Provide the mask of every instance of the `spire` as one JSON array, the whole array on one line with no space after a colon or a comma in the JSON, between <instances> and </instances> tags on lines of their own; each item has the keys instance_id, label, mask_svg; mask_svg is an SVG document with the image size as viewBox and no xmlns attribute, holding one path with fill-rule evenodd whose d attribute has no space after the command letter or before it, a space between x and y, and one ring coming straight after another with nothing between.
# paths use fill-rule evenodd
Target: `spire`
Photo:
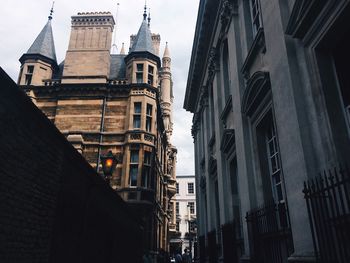
<instances>
[{"instance_id":1,"label":"spire","mask_svg":"<svg viewBox=\"0 0 350 263\"><path fill-rule=\"evenodd\" d=\"M53 9L55 1L53 1L49 16L48 17L49 20L52 20L52 15L54 11Z\"/></svg>"},{"instance_id":2,"label":"spire","mask_svg":"<svg viewBox=\"0 0 350 263\"><path fill-rule=\"evenodd\" d=\"M150 27L151 16L150 15L150 8L149 8L148 21L148 27Z\"/></svg>"},{"instance_id":3,"label":"spire","mask_svg":"<svg viewBox=\"0 0 350 263\"><path fill-rule=\"evenodd\" d=\"M118 17L119 3L118 1L117 6L115 18L115 26L113 34L113 43L111 49L111 54L117 54L116 36L117 25L118 19L117 21Z\"/></svg>"},{"instance_id":4,"label":"spire","mask_svg":"<svg viewBox=\"0 0 350 263\"><path fill-rule=\"evenodd\" d=\"M120 53L121 55L125 55L124 43L122 43L122 47Z\"/></svg>"},{"instance_id":5,"label":"spire","mask_svg":"<svg viewBox=\"0 0 350 263\"><path fill-rule=\"evenodd\" d=\"M155 54L153 46L152 37L150 30L147 23L146 19L144 19L135 38L134 44L133 45L131 49L131 52L136 52L141 51L139 52L146 51L147 51L153 54Z\"/></svg>"},{"instance_id":6,"label":"spire","mask_svg":"<svg viewBox=\"0 0 350 263\"><path fill-rule=\"evenodd\" d=\"M146 22L147 14L147 9L146 0L145 0L145 4L144 9L143 18Z\"/></svg>"},{"instance_id":7,"label":"spire","mask_svg":"<svg viewBox=\"0 0 350 263\"><path fill-rule=\"evenodd\" d=\"M42 56L50 60L51 60L57 64L56 54L55 49L53 34L51 24L53 9L53 4L48 19L48 21L26 53L20 58L20 62L22 63L26 58L36 56Z\"/></svg>"},{"instance_id":8,"label":"spire","mask_svg":"<svg viewBox=\"0 0 350 263\"><path fill-rule=\"evenodd\" d=\"M168 42L166 42L165 50L164 51L163 58L170 58L170 54L168 46Z\"/></svg>"}]
</instances>

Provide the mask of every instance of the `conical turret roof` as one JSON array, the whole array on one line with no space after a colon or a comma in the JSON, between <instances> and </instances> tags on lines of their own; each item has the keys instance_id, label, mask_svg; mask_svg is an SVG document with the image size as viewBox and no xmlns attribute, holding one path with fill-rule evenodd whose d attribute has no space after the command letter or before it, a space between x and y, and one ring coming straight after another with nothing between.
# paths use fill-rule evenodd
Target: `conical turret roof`
<instances>
[{"instance_id":1,"label":"conical turret roof","mask_svg":"<svg viewBox=\"0 0 350 263\"><path fill-rule=\"evenodd\" d=\"M165 50L164 51L163 58L170 58L170 54L168 46L168 42L166 42Z\"/></svg>"},{"instance_id":2,"label":"conical turret roof","mask_svg":"<svg viewBox=\"0 0 350 263\"><path fill-rule=\"evenodd\" d=\"M27 52L26 55L32 55L36 54L41 55L47 58L52 60L57 63L55 48L54 43L53 34L51 24L51 20L50 18L35 40Z\"/></svg>"},{"instance_id":3,"label":"conical turret roof","mask_svg":"<svg viewBox=\"0 0 350 263\"><path fill-rule=\"evenodd\" d=\"M142 23L137 34L131 50L131 52L145 52L145 51L155 54L153 47L151 32L147 23L146 19L145 18L142 22Z\"/></svg>"}]
</instances>

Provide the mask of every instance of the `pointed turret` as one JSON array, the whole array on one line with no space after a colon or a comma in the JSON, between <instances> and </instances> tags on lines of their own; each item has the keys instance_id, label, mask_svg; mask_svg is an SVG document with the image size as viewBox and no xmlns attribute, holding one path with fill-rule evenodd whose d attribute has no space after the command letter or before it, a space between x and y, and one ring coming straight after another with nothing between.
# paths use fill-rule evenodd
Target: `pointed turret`
<instances>
[{"instance_id":1,"label":"pointed turret","mask_svg":"<svg viewBox=\"0 0 350 263\"><path fill-rule=\"evenodd\" d=\"M168 46L168 42L166 42L166 44L162 60L163 64L163 68L169 68L169 70L170 72L171 60L170 54Z\"/></svg>"},{"instance_id":2,"label":"pointed turret","mask_svg":"<svg viewBox=\"0 0 350 263\"><path fill-rule=\"evenodd\" d=\"M147 22L146 6L145 6L142 23L140 27L136 36L131 36L130 49L129 54L125 58L125 62L128 68L133 69L130 71L128 71L128 79L130 79L132 83L146 83L154 87L158 87L157 75L158 77L158 70L161 66L161 62L159 57L155 51L151 32Z\"/></svg>"},{"instance_id":3,"label":"pointed turret","mask_svg":"<svg viewBox=\"0 0 350 263\"><path fill-rule=\"evenodd\" d=\"M125 52L124 43L122 43L122 47L120 53L121 55L125 55Z\"/></svg>"},{"instance_id":4,"label":"pointed turret","mask_svg":"<svg viewBox=\"0 0 350 263\"><path fill-rule=\"evenodd\" d=\"M155 53L154 50L152 40L152 35L149 28L147 23L146 18L144 18L131 48L131 52L148 52L153 54Z\"/></svg>"},{"instance_id":5,"label":"pointed turret","mask_svg":"<svg viewBox=\"0 0 350 263\"><path fill-rule=\"evenodd\" d=\"M53 8L52 8L46 24L25 54L23 54L19 60L21 63L21 69L19 78L18 83L20 85L43 85L43 79L50 79L55 69L57 69L57 62L54 42L52 29L51 22L52 18Z\"/></svg>"},{"instance_id":6,"label":"pointed turret","mask_svg":"<svg viewBox=\"0 0 350 263\"><path fill-rule=\"evenodd\" d=\"M163 110L163 116L165 129L167 133L169 140L172 133L173 128L172 117L172 112L173 92L171 72L171 59L168 45L167 41L166 44L162 60L162 66L160 75L161 89L161 106Z\"/></svg>"},{"instance_id":7,"label":"pointed turret","mask_svg":"<svg viewBox=\"0 0 350 263\"><path fill-rule=\"evenodd\" d=\"M20 62L25 56L32 55L40 55L45 57L53 62L57 63L55 48L52 29L51 23L51 19L50 18L35 40L31 46L28 50L20 59Z\"/></svg>"}]
</instances>

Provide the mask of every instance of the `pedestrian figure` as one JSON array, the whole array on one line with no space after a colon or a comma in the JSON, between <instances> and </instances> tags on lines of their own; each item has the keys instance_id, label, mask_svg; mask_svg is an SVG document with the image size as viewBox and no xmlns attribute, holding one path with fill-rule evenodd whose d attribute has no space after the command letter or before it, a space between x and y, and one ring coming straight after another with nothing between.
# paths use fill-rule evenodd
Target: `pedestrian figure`
<instances>
[{"instance_id":1,"label":"pedestrian figure","mask_svg":"<svg viewBox=\"0 0 350 263\"><path fill-rule=\"evenodd\" d=\"M152 263L151 256L150 258L149 251L147 250L145 250L143 257L143 263Z\"/></svg>"},{"instance_id":2,"label":"pedestrian figure","mask_svg":"<svg viewBox=\"0 0 350 263\"><path fill-rule=\"evenodd\" d=\"M191 260L190 255L188 249L185 249L183 254L182 257L182 262L185 263L191 263Z\"/></svg>"},{"instance_id":3,"label":"pedestrian figure","mask_svg":"<svg viewBox=\"0 0 350 263\"><path fill-rule=\"evenodd\" d=\"M182 257L179 251L178 251L175 256L175 263L182 263L183 262Z\"/></svg>"}]
</instances>

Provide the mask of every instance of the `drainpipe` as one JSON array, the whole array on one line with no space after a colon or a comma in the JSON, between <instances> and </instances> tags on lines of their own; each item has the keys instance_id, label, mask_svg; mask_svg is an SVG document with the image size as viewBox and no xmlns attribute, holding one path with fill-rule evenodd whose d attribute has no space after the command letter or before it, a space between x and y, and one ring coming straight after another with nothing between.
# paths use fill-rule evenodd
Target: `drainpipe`
<instances>
[{"instance_id":1,"label":"drainpipe","mask_svg":"<svg viewBox=\"0 0 350 263\"><path fill-rule=\"evenodd\" d=\"M104 120L106 108L106 96L104 96L103 99L102 109L102 113L100 125L100 134L98 150L98 155L96 165L96 172L98 172L100 161L101 150L101 146L103 138L103 133L102 135L104 128Z\"/></svg>"}]
</instances>

